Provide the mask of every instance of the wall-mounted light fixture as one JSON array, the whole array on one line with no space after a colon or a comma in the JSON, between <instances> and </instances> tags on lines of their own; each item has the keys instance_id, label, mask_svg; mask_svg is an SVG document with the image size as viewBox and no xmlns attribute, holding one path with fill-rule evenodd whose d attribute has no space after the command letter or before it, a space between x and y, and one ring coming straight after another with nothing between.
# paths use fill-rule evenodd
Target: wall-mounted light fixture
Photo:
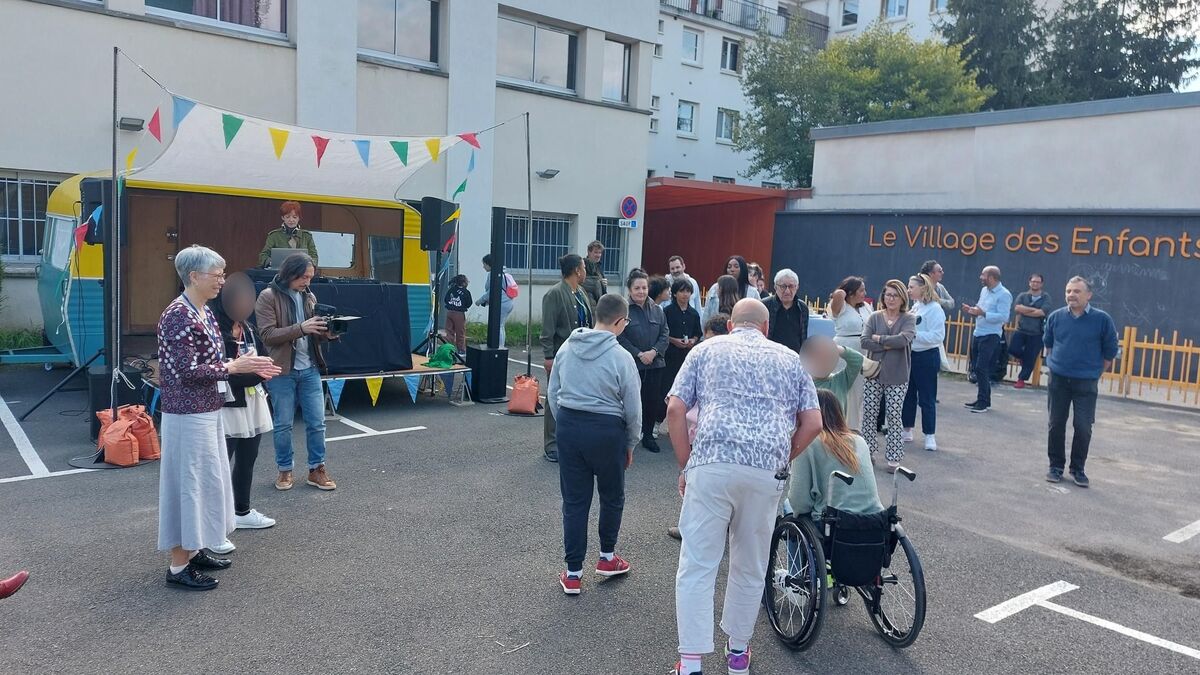
<instances>
[{"instance_id":1,"label":"wall-mounted light fixture","mask_svg":"<svg viewBox=\"0 0 1200 675\"><path fill-rule=\"evenodd\" d=\"M548 180L552 179L560 173L559 169L547 168L536 172L536 175L540 178Z\"/></svg>"},{"instance_id":2,"label":"wall-mounted light fixture","mask_svg":"<svg viewBox=\"0 0 1200 675\"><path fill-rule=\"evenodd\" d=\"M118 122L118 128L125 131L141 131L144 127L144 121L142 118L130 117L121 117Z\"/></svg>"}]
</instances>

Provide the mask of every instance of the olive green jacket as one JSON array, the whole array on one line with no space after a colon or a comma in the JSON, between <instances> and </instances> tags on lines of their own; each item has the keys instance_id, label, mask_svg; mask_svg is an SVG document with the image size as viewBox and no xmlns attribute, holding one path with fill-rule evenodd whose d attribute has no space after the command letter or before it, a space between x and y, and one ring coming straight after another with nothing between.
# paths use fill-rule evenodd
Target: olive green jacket
<instances>
[{"instance_id":1,"label":"olive green jacket","mask_svg":"<svg viewBox=\"0 0 1200 675\"><path fill-rule=\"evenodd\" d=\"M292 248L289 244L289 238L282 226L271 231L268 235L259 257L259 264L265 267L271 262L271 249L276 248ZM306 249L314 263L314 267L318 266L318 258L317 249L311 232L297 227L297 244L295 248Z\"/></svg>"},{"instance_id":2,"label":"olive green jacket","mask_svg":"<svg viewBox=\"0 0 1200 675\"><path fill-rule=\"evenodd\" d=\"M587 304L587 322L581 326L578 319L577 305L569 286L565 281L561 281L546 292L542 302L542 325L540 338L545 360L553 360L558 350L576 328L583 327L593 328L594 324L594 305L588 293L580 287L584 300Z\"/></svg>"}]
</instances>

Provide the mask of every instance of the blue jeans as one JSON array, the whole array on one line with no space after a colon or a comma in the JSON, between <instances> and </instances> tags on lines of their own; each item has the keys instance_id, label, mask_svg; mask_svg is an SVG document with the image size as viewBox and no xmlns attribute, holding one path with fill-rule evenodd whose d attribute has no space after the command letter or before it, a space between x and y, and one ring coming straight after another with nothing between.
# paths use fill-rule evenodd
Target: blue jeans
<instances>
[{"instance_id":1,"label":"blue jeans","mask_svg":"<svg viewBox=\"0 0 1200 675\"><path fill-rule=\"evenodd\" d=\"M298 402L306 429L306 442L309 470L314 469L325 462L325 438L324 399L320 374L316 366L298 371L294 370L287 374L276 376L265 383L272 401L273 437L277 467L281 471L293 471L292 431L296 407Z\"/></svg>"},{"instance_id":2,"label":"blue jeans","mask_svg":"<svg viewBox=\"0 0 1200 675\"><path fill-rule=\"evenodd\" d=\"M940 358L939 350L935 348L923 351L913 351L911 357L910 379L902 410L902 422L905 429L912 429L915 423L917 407L921 410L922 431L923 435L933 435L936 431L936 403Z\"/></svg>"},{"instance_id":3,"label":"blue jeans","mask_svg":"<svg viewBox=\"0 0 1200 675\"><path fill-rule=\"evenodd\" d=\"M1024 381L1029 380L1031 376L1038 357L1043 349L1043 336L1039 334L1028 334L1017 331L1012 334L1009 349L1009 355L1019 357L1022 365L1017 380Z\"/></svg>"}]
</instances>

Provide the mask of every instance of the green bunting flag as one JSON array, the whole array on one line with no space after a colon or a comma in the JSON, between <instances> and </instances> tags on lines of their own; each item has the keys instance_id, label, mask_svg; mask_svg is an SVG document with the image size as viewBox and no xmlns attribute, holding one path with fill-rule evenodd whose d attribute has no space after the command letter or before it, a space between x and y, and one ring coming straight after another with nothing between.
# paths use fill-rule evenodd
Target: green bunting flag
<instances>
[{"instance_id":1,"label":"green bunting flag","mask_svg":"<svg viewBox=\"0 0 1200 675\"><path fill-rule=\"evenodd\" d=\"M228 148L242 126L244 119L224 112L222 116L222 121L224 133L225 146Z\"/></svg>"},{"instance_id":2,"label":"green bunting flag","mask_svg":"<svg viewBox=\"0 0 1200 675\"><path fill-rule=\"evenodd\" d=\"M464 179L462 182L454 192L450 200L453 201L462 193L466 190L467 186L467 179Z\"/></svg>"},{"instance_id":3,"label":"green bunting flag","mask_svg":"<svg viewBox=\"0 0 1200 675\"><path fill-rule=\"evenodd\" d=\"M392 141L389 143L404 166L407 166L408 158L408 142Z\"/></svg>"}]
</instances>

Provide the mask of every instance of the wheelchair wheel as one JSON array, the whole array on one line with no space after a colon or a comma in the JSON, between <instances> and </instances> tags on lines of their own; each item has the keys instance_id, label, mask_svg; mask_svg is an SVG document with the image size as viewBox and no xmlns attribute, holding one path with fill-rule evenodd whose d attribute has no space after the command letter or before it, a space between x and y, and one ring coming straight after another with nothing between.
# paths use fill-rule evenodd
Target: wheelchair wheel
<instances>
[{"instance_id":1,"label":"wheelchair wheel","mask_svg":"<svg viewBox=\"0 0 1200 675\"><path fill-rule=\"evenodd\" d=\"M882 570L879 581L871 591L868 607L872 621L886 642L895 647L902 648L910 646L917 638L924 622L926 606L926 591L923 569L913 546L902 530L898 534L900 547L892 556L889 567Z\"/></svg>"},{"instance_id":2,"label":"wheelchair wheel","mask_svg":"<svg viewBox=\"0 0 1200 675\"><path fill-rule=\"evenodd\" d=\"M783 518L777 525L772 537L763 601L772 627L786 645L795 650L804 651L813 644L820 631L826 599L825 558L816 528L807 516Z\"/></svg>"},{"instance_id":3,"label":"wheelchair wheel","mask_svg":"<svg viewBox=\"0 0 1200 675\"><path fill-rule=\"evenodd\" d=\"M834 601L837 606L844 606L849 603L851 591L850 587L840 584L835 584L833 591L833 597Z\"/></svg>"}]
</instances>

